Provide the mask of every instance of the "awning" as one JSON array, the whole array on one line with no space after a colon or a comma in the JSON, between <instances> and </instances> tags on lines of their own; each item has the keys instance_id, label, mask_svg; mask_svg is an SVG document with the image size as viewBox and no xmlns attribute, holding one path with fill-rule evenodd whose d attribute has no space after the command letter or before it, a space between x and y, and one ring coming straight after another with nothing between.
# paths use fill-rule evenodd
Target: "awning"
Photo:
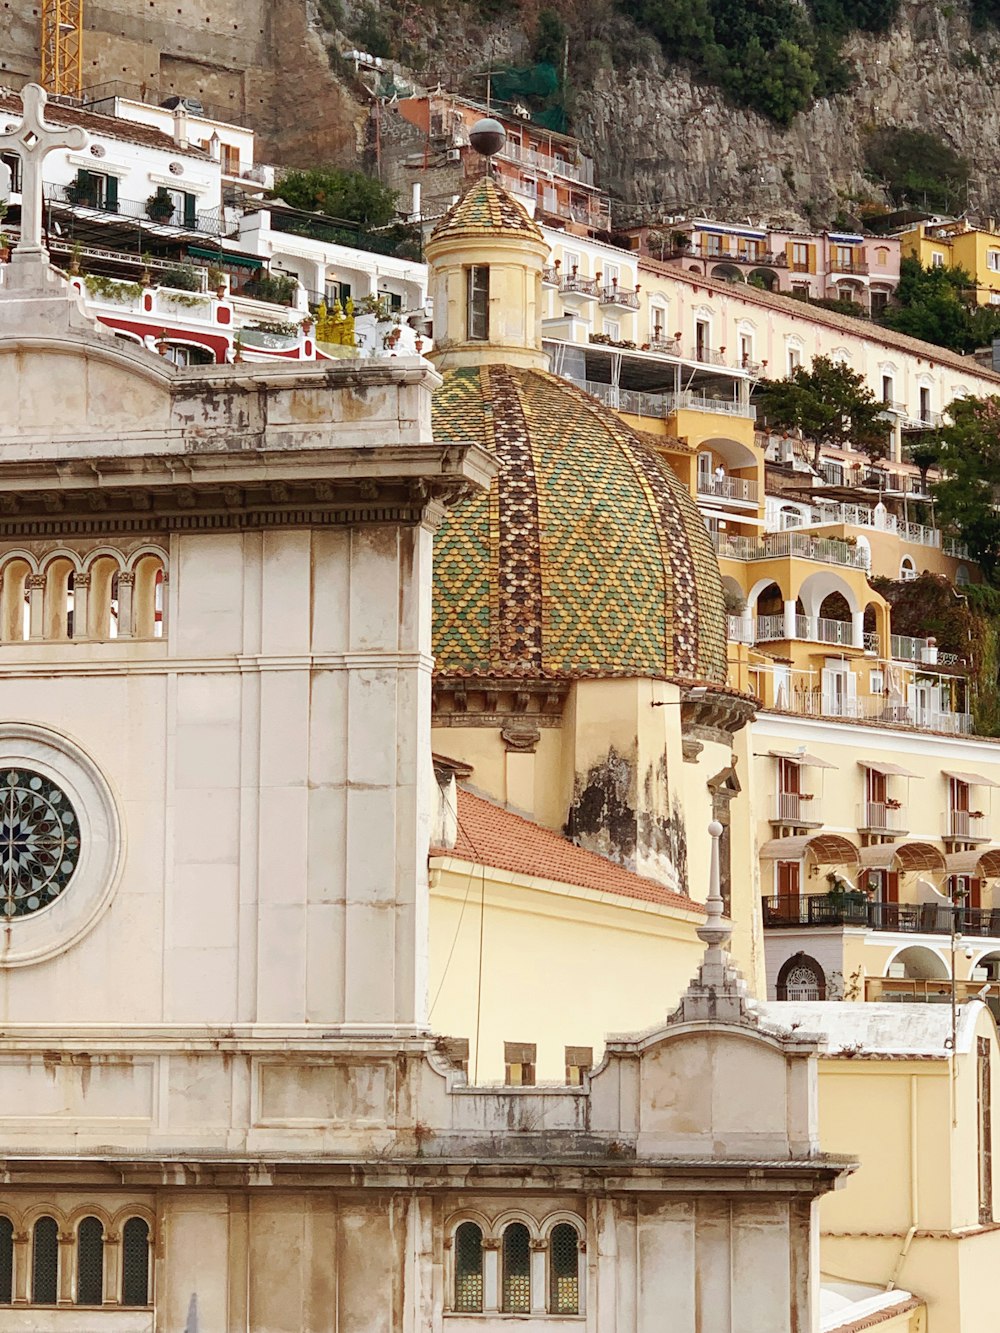
<instances>
[{"instance_id":1,"label":"awning","mask_svg":"<svg viewBox=\"0 0 1000 1333\"><path fill-rule=\"evenodd\" d=\"M859 854L860 865L864 868L873 869L943 872L946 868L946 859L943 852L930 843L913 842L900 844L885 843L861 848Z\"/></svg>"},{"instance_id":2,"label":"awning","mask_svg":"<svg viewBox=\"0 0 1000 1333\"><path fill-rule=\"evenodd\" d=\"M977 875L984 878L1000 877L1000 848L983 849L966 851L951 854L946 857L946 869L949 874L960 874Z\"/></svg>"},{"instance_id":3,"label":"awning","mask_svg":"<svg viewBox=\"0 0 1000 1333\"><path fill-rule=\"evenodd\" d=\"M990 778L973 773L953 771L943 771L944 776L967 784L971 786L978 786L990 788L999 787L999 783Z\"/></svg>"},{"instance_id":4,"label":"awning","mask_svg":"<svg viewBox=\"0 0 1000 1333\"><path fill-rule=\"evenodd\" d=\"M761 846L759 854L762 860L777 861L798 861L809 851L819 865L858 865L858 848L846 838L836 834L815 833L782 838L775 838L767 841Z\"/></svg>"},{"instance_id":5,"label":"awning","mask_svg":"<svg viewBox=\"0 0 1000 1333\"><path fill-rule=\"evenodd\" d=\"M217 263L225 264L257 270L263 268L263 261L246 255L233 253L223 249L209 249L188 245L187 254L192 257L204 259Z\"/></svg>"},{"instance_id":6,"label":"awning","mask_svg":"<svg viewBox=\"0 0 1000 1333\"><path fill-rule=\"evenodd\" d=\"M824 769L836 769L836 765L824 759L803 751L797 751L789 752L777 750L770 750L766 752L766 757L775 757L798 765Z\"/></svg>"},{"instance_id":7,"label":"awning","mask_svg":"<svg viewBox=\"0 0 1000 1333\"><path fill-rule=\"evenodd\" d=\"M917 778L921 776L896 764L888 762L876 762L865 759L857 761L861 767L884 776L899 776L909 778Z\"/></svg>"}]
</instances>

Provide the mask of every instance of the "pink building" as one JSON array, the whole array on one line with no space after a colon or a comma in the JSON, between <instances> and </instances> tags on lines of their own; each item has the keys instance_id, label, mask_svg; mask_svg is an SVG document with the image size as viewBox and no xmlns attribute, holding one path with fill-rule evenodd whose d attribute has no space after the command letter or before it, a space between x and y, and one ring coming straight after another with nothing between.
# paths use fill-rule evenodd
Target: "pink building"
<instances>
[{"instance_id":1,"label":"pink building","mask_svg":"<svg viewBox=\"0 0 1000 1333\"><path fill-rule=\"evenodd\" d=\"M867 311L876 312L886 304L899 282L900 238L864 235L850 232L799 233L723 223L698 218L656 227L645 227L631 231L635 248L691 272L734 282L747 282L770 290L817 299L851 300Z\"/></svg>"}]
</instances>

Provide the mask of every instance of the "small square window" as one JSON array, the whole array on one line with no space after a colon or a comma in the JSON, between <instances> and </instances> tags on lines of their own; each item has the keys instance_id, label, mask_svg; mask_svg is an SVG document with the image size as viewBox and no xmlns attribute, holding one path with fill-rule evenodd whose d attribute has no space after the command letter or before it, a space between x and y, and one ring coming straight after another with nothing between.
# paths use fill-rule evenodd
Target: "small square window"
<instances>
[{"instance_id":1,"label":"small square window","mask_svg":"<svg viewBox=\"0 0 1000 1333\"><path fill-rule=\"evenodd\" d=\"M535 1086L536 1047L535 1043L504 1042L505 1082L506 1086Z\"/></svg>"},{"instance_id":2,"label":"small square window","mask_svg":"<svg viewBox=\"0 0 1000 1333\"><path fill-rule=\"evenodd\" d=\"M593 1066L593 1047L584 1047L566 1046L565 1051L566 1080L567 1086L581 1086L583 1079L583 1075L590 1072Z\"/></svg>"}]
</instances>

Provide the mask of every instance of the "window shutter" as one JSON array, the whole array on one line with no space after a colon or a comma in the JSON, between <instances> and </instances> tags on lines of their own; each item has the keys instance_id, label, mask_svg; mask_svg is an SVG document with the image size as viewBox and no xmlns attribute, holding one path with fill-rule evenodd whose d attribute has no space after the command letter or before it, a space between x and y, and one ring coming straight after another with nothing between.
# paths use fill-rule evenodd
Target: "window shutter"
<instances>
[{"instance_id":1,"label":"window shutter","mask_svg":"<svg viewBox=\"0 0 1000 1333\"><path fill-rule=\"evenodd\" d=\"M118 192L119 182L117 176L109 175L106 179L105 199L107 210L111 212L117 212L119 203Z\"/></svg>"},{"instance_id":2,"label":"window shutter","mask_svg":"<svg viewBox=\"0 0 1000 1333\"><path fill-rule=\"evenodd\" d=\"M185 192L183 196L183 218L184 226L193 229L197 229L197 216L196 199L195 195Z\"/></svg>"}]
</instances>

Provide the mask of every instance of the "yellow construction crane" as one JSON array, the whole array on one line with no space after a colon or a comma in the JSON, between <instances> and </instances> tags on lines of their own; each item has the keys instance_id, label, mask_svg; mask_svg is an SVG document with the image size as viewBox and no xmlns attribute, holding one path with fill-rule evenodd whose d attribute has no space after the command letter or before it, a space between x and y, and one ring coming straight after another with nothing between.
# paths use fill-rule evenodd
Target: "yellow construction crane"
<instances>
[{"instance_id":1,"label":"yellow construction crane","mask_svg":"<svg viewBox=\"0 0 1000 1333\"><path fill-rule=\"evenodd\" d=\"M81 98L82 89L83 0L41 0L41 83L49 94Z\"/></svg>"}]
</instances>

